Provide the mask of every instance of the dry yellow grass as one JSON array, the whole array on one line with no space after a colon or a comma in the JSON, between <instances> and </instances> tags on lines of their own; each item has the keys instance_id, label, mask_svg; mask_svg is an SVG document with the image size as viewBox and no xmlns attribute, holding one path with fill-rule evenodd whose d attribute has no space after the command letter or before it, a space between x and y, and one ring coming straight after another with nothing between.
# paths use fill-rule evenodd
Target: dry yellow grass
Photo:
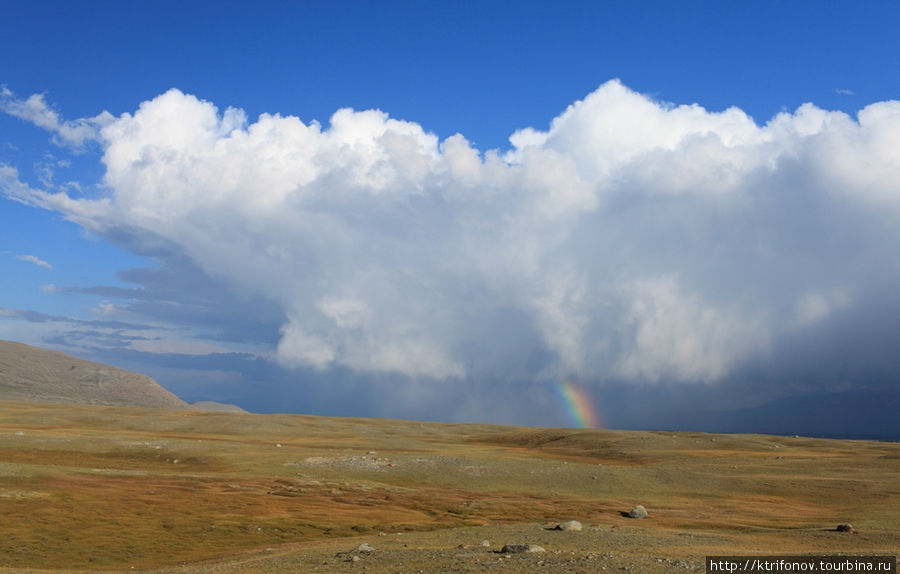
<instances>
[{"instance_id":1,"label":"dry yellow grass","mask_svg":"<svg viewBox=\"0 0 900 574\"><path fill-rule=\"evenodd\" d=\"M353 566L333 557L365 537L380 550L366 561L372 571L416 570L448 560L447 567L461 569L498 558L492 553L437 551L479 542L474 538L525 537L551 545L545 563L566 559L566 570L580 571L576 559L600 560L601 547L618 549L609 564L640 563L652 554L659 560L641 567L645 571L672 566L667 560L700 560L707 553L897 553L900 545L900 444L744 435L521 428L285 415L260 415L0 402L0 566L12 569L152 569L197 564L223 571L339 570ZM548 534L542 523L571 519L581 520L587 529L577 536ZM637 522L621 515L637 503L647 507L651 517ZM859 534L834 533L835 525L851 521ZM519 563L525 570L537 564L532 556ZM598 565L584 562L584 572Z\"/></svg>"}]
</instances>

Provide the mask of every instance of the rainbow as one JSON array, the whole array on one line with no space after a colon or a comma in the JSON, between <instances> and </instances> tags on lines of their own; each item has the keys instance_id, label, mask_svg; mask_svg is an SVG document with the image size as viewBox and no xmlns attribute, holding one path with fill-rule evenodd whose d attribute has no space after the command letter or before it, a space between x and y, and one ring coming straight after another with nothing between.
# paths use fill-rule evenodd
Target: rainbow
<instances>
[{"instance_id":1,"label":"rainbow","mask_svg":"<svg viewBox=\"0 0 900 574\"><path fill-rule=\"evenodd\" d=\"M590 397L581 387L570 381L561 381L554 385L555 390L563 403L572 422L576 426L580 428L599 428L602 426L601 421Z\"/></svg>"}]
</instances>

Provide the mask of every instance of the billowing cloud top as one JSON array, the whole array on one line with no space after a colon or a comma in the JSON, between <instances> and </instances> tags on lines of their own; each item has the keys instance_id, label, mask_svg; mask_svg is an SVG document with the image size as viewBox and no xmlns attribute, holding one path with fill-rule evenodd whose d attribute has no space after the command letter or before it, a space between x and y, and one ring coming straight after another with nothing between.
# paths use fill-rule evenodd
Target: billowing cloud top
<instances>
[{"instance_id":1,"label":"billowing cloud top","mask_svg":"<svg viewBox=\"0 0 900 574\"><path fill-rule=\"evenodd\" d=\"M811 338L871 309L872 298L887 297L900 276L895 250L900 238L900 101L874 103L853 117L806 104L761 126L736 107L713 113L697 105L675 106L655 101L611 80L555 118L546 131L530 128L514 132L508 152L479 151L458 133L442 141L415 123L393 119L381 111L337 110L326 127L289 116L263 115L251 124L240 109L219 110L211 103L173 89L141 105L134 114L69 123L44 115L49 127L95 125L102 146L107 196L88 199L28 188L10 167L1 168L0 183L8 196L55 210L100 234L129 238L135 250L152 244L191 260L212 277L242 292L278 305L286 316L276 354L284 364L441 378L496 376L578 376L585 380L615 380L715 382L753 364L765 363L785 342Z\"/></svg>"}]
</instances>

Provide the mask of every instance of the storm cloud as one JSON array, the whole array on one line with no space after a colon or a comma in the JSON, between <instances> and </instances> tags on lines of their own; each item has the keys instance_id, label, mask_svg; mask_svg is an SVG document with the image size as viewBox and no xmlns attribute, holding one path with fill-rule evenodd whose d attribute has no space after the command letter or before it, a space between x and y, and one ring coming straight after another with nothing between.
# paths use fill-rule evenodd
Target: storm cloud
<instances>
[{"instance_id":1,"label":"storm cloud","mask_svg":"<svg viewBox=\"0 0 900 574\"><path fill-rule=\"evenodd\" d=\"M509 150L477 150L461 133L442 140L417 123L396 119L379 110L338 109L325 126L290 116L264 114L251 122L239 108L218 109L214 104L174 89L142 103L134 113L65 122L34 96L21 104L8 93L3 108L77 143L96 136L105 168L99 197L76 197L23 184L13 166L0 166L0 188L11 199L57 211L91 231L161 262L180 261L246 303L240 312L249 317L256 300L277 340L271 347L280 365L322 373L335 371L426 380L536 381L574 377L586 384L713 385L726 381L812 379L823 386L844 384L858 373L884 372L894 364L888 351L900 332L896 288L900 279L900 101L873 103L852 116L807 104L759 124L737 107L712 113L699 105L674 105L642 95L613 80L567 108L546 127L520 129L511 135ZM820 373L823 354L842 365L839 375ZM189 298L190 281L171 282ZM60 131L90 126L91 136Z\"/></svg>"}]
</instances>

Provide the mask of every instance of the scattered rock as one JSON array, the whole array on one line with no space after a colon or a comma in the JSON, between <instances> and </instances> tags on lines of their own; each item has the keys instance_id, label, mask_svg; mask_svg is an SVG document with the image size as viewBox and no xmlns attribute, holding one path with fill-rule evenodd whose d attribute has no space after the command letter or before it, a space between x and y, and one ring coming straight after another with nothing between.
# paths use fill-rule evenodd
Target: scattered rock
<instances>
[{"instance_id":1,"label":"scattered rock","mask_svg":"<svg viewBox=\"0 0 900 574\"><path fill-rule=\"evenodd\" d=\"M544 548L538 545L528 544L505 544L501 550L501 553L507 554L530 553L541 553L546 552Z\"/></svg>"},{"instance_id":2,"label":"scattered rock","mask_svg":"<svg viewBox=\"0 0 900 574\"><path fill-rule=\"evenodd\" d=\"M856 529L851 525L853 524L846 523L845 524L841 524L837 526L835 530L839 532L856 533Z\"/></svg>"},{"instance_id":3,"label":"scattered rock","mask_svg":"<svg viewBox=\"0 0 900 574\"><path fill-rule=\"evenodd\" d=\"M627 515L629 518L640 519L646 518L648 515L647 510L641 505L637 505L629 511Z\"/></svg>"},{"instance_id":4,"label":"scattered rock","mask_svg":"<svg viewBox=\"0 0 900 574\"><path fill-rule=\"evenodd\" d=\"M485 539L480 542L480 546L483 547L490 547L491 545L489 540Z\"/></svg>"},{"instance_id":5,"label":"scattered rock","mask_svg":"<svg viewBox=\"0 0 900 574\"><path fill-rule=\"evenodd\" d=\"M582 531L582 523L576 520L571 520L569 521L563 522L556 525L552 530L567 531Z\"/></svg>"},{"instance_id":6,"label":"scattered rock","mask_svg":"<svg viewBox=\"0 0 900 574\"><path fill-rule=\"evenodd\" d=\"M373 553L376 550L368 543L362 543L355 549L349 552L339 552L334 556L340 558L347 562L357 562Z\"/></svg>"}]
</instances>

